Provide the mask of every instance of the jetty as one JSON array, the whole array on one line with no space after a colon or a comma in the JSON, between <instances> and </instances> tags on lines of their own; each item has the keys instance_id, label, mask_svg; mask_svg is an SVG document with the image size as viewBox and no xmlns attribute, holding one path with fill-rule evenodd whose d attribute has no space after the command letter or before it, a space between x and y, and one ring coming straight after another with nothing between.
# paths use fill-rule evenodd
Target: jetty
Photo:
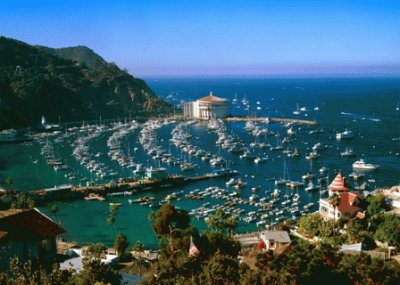
<instances>
[{"instance_id":1,"label":"jetty","mask_svg":"<svg viewBox=\"0 0 400 285\"><path fill-rule=\"evenodd\" d=\"M230 171L209 173L202 175L186 177L175 175L171 175L164 179L160 180L152 180L147 178L135 180L124 178L119 179L118 182L112 181L109 183L96 184L83 186L75 185L63 185L55 187L43 189L32 190L26 193L34 198L35 201L41 203L46 203L58 200L70 200L83 199L83 197L91 193L98 194L102 196L111 195L109 196L124 195L130 195L147 192L148 191L156 191L171 188L179 188L191 183L198 181L218 178L222 178L237 175L238 171Z\"/></svg>"},{"instance_id":2,"label":"jetty","mask_svg":"<svg viewBox=\"0 0 400 285\"><path fill-rule=\"evenodd\" d=\"M308 125L315 126L313 125L318 125L318 122L314 120L295 119L291 118L283 118L257 117L229 117L225 118L225 121L230 122L245 122L249 121L258 122L277 123L286 124L295 124Z\"/></svg>"}]
</instances>

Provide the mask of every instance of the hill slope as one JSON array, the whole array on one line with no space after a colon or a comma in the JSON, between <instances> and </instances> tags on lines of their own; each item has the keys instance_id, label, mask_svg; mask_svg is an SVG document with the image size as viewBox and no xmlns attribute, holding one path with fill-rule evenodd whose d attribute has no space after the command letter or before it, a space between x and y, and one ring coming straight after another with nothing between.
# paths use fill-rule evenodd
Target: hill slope
<instances>
[{"instance_id":1,"label":"hill slope","mask_svg":"<svg viewBox=\"0 0 400 285\"><path fill-rule=\"evenodd\" d=\"M171 106L156 96L143 80L135 78L112 63L108 63L88 48L80 46L75 48L54 49L42 47L37 47L12 39L0 37L0 128L32 126L38 123L43 114L50 121L71 121L104 118L114 118L128 116L133 118L150 116L160 113L164 114L171 111Z\"/></svg>"}]
</instances>

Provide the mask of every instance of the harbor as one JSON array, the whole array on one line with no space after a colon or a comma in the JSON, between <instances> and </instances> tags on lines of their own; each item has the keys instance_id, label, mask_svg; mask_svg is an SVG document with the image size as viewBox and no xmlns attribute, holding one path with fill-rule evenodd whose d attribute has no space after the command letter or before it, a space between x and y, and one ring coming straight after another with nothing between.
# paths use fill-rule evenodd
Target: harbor
<instances>
[{"instance_id":1,"label":"harbor","mask_svg":"<svg viewBox=\"0 0 400 285\"><path fill-rule=\"evenodd\" d=\"M396 135L386 128L398 121L396 114L376 113L372 121L363 116L355 117L340 114L340 108L333 102L325 106L318 100L300 102L297 115L296 101L291 104L284 104L277 99L264 99L255 97L247 104L230 96L231 115L225 119L192 119L176 116L149 119L143 122L128 120L84 122L44 132L32 132L30 141L11 144L1 144L0 181L12 176L12 185L1 184L4 189L29 193L36 196L39 209L66 227L69 231L61 238L81 244L97 241L112 245L115 228L153 248L157 246L147 217L164 203L170 203L189 212L194 224L200 229L205 229L208 217L220 208L238 218L238 224L234 232L239 233L269 228L287 219L293 219L318 210L320 198L328 197L327 186L339 171L348 179L351 189L367 193L381 187L398 184L399 173L396 167L400 152L395 139ZM106 220L110 205L119 205L116 225L110 226ZM379 124L388 135L388 139L382 140L373 130ZM53 205L57 205L59 213L50 212ZM389 148L385 142L393 142Z\"/></svg>"}]
</instances>

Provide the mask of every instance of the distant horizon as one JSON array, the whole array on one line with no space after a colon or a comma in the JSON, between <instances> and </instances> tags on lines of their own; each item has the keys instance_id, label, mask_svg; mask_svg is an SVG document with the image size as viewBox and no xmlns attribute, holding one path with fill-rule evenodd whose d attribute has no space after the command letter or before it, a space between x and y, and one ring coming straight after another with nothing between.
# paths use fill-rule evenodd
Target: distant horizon
<instances>
[{"instance_id":1,"label":"distant horizon","mask_svg":"<svg viewBox=\"0 0 400 285\"><path fill-rule=\"evenodd\" d=\"M135 76L251 76L255 75L276 76L282 75L311 76L327 75L356 76L400 76L400 2L396 0L379 1L375 0L328 0L324 1L312 0L297 1L287 0L256 0L249 2L238 0L205 1L195 2L178 0L164 1L158 0L138 1L118 0L113 2L89 0L84 1L18 0L2 0L0 4L0 23L2 35L32 44L57 48L81 45L89 47L106 60L128 70Z\"/></svg>"}]
</instances>

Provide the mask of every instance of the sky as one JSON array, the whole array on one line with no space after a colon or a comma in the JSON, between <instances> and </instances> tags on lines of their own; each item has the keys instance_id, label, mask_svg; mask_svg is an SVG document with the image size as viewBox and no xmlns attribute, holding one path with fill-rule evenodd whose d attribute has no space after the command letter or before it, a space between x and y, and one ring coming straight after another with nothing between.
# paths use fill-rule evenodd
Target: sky
<instances>
[{"instance_id":1,"label":"sky","mask_svg":"<svg viewBox=\"0 0 400 285\"><path fill-rule=\"evenodd\" d=\"M20 40L32 44L38 44L56 48L80 45L88 46L108 61L116 62L121 68L126 68L135 76L258 75L291 74L321 74L400 75L400 0L351 0L339 1L309 0L217 1L132 0L128 1L116 0L110 1L72 0L68 1L56 0L0 0L0 35Z\"/></svg>"}]
</instances>

